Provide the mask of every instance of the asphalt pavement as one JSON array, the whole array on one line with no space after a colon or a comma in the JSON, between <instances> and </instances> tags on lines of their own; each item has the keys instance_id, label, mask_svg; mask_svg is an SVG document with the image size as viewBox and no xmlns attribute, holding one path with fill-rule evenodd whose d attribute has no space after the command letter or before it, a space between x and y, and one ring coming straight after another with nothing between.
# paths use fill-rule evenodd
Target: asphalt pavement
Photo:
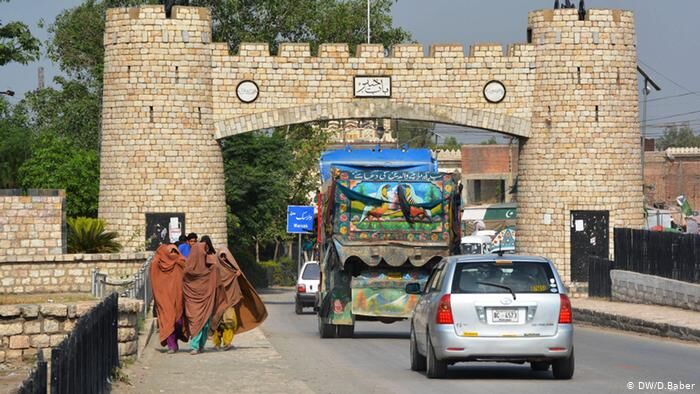
<instances>
[{"instance_id":1,"label":"asphalt pavement","mask_svg":"<svg viewBox=\"0 0 700 394\"><path fill-rule=\"evenodd\" d=\"M538 393L658 393L667 392L700 393L700 344L577 325L575 331L576 373L571 381L555 381L549 372L533 372L527 364L521 365L493 363L465 363L449 366L448 379L438 380L427 379L424 373L412 372L409 367L409 326L407 321L392 324L357 322L354 339L322 339L318 337L316 315L309 309L302 315L294 314L293 289L272 289L261 292L270 315L262 327L234 338L237 349L227 352L214 352L208 342L205 353L191 357L185 349L176 354L167 354L157 343L157 333L144 351L143 357L124 371L130 383L116 385L114 393L175 393L186 392L219 393L412 393Z\"/></svg>"}]
</instances>

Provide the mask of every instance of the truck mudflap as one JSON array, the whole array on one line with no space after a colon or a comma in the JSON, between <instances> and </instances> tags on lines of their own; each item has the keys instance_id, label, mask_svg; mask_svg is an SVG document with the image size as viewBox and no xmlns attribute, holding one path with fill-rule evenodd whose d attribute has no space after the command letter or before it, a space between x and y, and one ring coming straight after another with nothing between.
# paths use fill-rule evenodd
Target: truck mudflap
<instances>
[{"instance_id":1,"label":"truck mudflap","mask_svg":"<svg viewBox=\"0 0 700 394\"><path fill-rule=\"evenodd\" d=\"M339 270L333 270L327 273L328 277L322 278L325 282L325 287L329 291L321 291L319 294L320 300L319 311L318 315L324 324L345 325L354 325L354 318L352 314L352 297L350 289L350 276L347 272Z\"/></svg>"},{"instance_id":2,"label":"truck mudflap","mask_svg":"<svg viewBox=\"0 0 700 394\"><path fill-rule=\"evenodd\" d=\"M428 275L427 270L414 269L406 271L374 270L367 270L352 278L350 285L352 294L351 313L355 315L377 317L404 318L410 317L421 296L405 293L405 284L417 282L423 287L427 281Z\"/></svg>"}]
</instances>

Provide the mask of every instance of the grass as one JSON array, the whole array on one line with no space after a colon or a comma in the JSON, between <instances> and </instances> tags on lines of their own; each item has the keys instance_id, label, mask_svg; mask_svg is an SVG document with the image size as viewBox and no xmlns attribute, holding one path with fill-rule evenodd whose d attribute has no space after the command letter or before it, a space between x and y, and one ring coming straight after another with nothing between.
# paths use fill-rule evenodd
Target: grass
<instances>
[{"instance_id":1,"label":"grass","mask_svg":"<svg viewBox=\"0 0 700 394\"><path fill-rule=\"evenodd\" d=\"M59 303L71 303L81 301L86 301L95 300L97 299L90 294L86 293L38 293L34 294L10 294L0 295L0 305L23 304Z\"/></svg>"}]
</instances>

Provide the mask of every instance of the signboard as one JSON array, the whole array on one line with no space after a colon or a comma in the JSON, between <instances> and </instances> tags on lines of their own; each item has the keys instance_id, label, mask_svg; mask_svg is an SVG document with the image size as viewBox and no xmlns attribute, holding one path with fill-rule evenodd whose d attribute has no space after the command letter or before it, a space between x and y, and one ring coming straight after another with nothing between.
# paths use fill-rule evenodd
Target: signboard
<instances>
[{"instance_id":1,"label":"signboard","mask_svg":"<svg viewBox=\"0 0 700 394\"><path fill-rule=\"evenodd\" d=\"M258 85L254 82L249 80L244 80L238 84L236 90L236 94L239 100L245 103L251 103L255 101L258 97L259 91Z\"/></svg>"},{"instance_id":2,"label":"signboard","mask_svg":"<svg viewBox=\"0 0 700 394\"><path fill-rule=\"evenodd\" d=\"M313 232L314 226L314 206L288 206L287 213L287 233L309 233Z\"/></svg>"},{"instance_id":3,"label":"signboard","mask_svg":"<svg viewBox=\"0 0 700 394\"><path fill-rule=\"evenodd\" d=\"M491 103L500 103L505 98L506 94L506 89L504 85L500 81L492 80L485 85L483 90L483 94L486 100Z\"/></svg>"},{"instance_id":4,"label":"signboard","mask_svg":"<svg viewBox=\"0 0 700 394\"><path fill-rule=\"evenodd\" d=\"M145 232L146 250L151 251L155 251L162 243L173 243L177 241L180 235L185 233L185 213L146 213L146 230Z\"/></svg>"},{"instance_id":5,"label":"signboard","mask_svg":"<svg viewBox=\"0 0 700 394\"><path fill-rule=\"evenodd\" d=\"M354 97L383 98L391 98L391 76L356 76L354 79Z\"/></svg>"}]
</instances>

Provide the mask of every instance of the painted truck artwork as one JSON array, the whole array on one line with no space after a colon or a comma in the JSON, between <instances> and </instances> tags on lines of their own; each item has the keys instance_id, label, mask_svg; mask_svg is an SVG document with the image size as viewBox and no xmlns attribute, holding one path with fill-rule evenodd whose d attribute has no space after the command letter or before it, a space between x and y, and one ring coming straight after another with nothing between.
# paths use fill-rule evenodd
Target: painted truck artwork
<instances>
[{"instance_id":1,"label":"painted truck artwork","mask_svg":"<svg viewBox=\"0 0 700 394\"><path fill-rule=\"evenodd\" d=\"M449 238L449 211L450 198L455 187L455 183L451 175L435 173L409 173L398 171L349 171L338 174L335 217L336 233L350 240L361 240L440 241Z\"/></svg>"},{"instance_id":2,"label":"painted truck artwork","mask_svg":"<svg viewBox=\"0 0 700 394\"><path fill-rule=\"evenodd\" d=\"M417 282L423 286L427 282L428 274L425 270L412 270L408 272L402 271L391 272L375 271L365 271L351 280L352 296L352 313L357 315L374 316L410 317L416 304L417 304L421 296L405 293L405 284Z\"/></svg>"}]
</instances>

